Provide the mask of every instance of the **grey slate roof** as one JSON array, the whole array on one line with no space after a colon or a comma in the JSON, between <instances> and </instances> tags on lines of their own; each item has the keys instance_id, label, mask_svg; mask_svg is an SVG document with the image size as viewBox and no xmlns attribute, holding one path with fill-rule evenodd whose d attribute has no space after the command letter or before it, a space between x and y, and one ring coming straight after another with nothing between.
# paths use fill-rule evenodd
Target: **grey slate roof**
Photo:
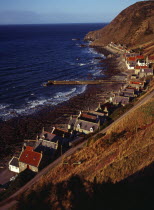
<instances>
[{"instance_id":1,"label":"grey slate roof","mask_svg":"<svg viewBox=\"0 0 154 210\"><path fill-rule=\"evenodd\" d=\"M62 138L54 134L44 131L44 132L40 134L40 136L41 140L44 136L45 138L44 139L49 141L56 142Z\"/></svg>"},{"instance_id":2,"label":"grey slate roof","mask_svg":"<svg viewBox=\"0 0 154 210\"><path fill-rule=\"evenodd\" d=\"M57 147L55 142L50 141L46 140L38 140L35 145L35 151L43 151L47 150L58 149L55 147Z\"/></svg>"},{"instance_id":3,"label":"grey slate roof","mask_svg":"<svg viewBox=\"0 0 154 210\"><path fill-rule=\"evenodd\" d=\"M19 167L19 161L17 157L13 157L10 163L9 164L16 167Z\"/></svg>"},{"instance_id":4,"label":"grey slate roof","mask_svg":"<svg viewBox=\"0 0 154 210\"><path fill-rule=\"evenodd\" d=\"M132 93L134 93L136 91L132 88L126 88L124 91Z\"/></svg>"},{"instance_id":5,"label":"grey slate roof","mask_svg":"<svg viewBox=\"0 0 154 210\"><path fill-rule=\"evenodd\" d=\"M139 56L141 54L137 53L126 53L125 55L126 57L130 57Z\"/></svg>"},{"instance_id":6,"label":"grey slate roof","mask_svg":"<svg viewBox=\"0 0 154 210\"><path fill-rule=\"evenodd\" d=\"M129 103L129 97L119 96L115 96L113 99L113 103L117 104L122 103L120 104L125 105Z\"/></svg>"},{"instance_id":7,"label":"grey slate roof","mask_svg":"<svg viewBox=\"0 0 154 210\"><path fill-rule=\"evenodd\" d=\"M127 61L129 65L135 67L136 65L136 61Z\"/></svg>"},{"instance_id":8,"label":"grey slate roof","mask_svg":"<svg viewBox=\"0 0 154 210\"><path fill-rule=\"evenodd\" d=\"M78 117L74 117L69 120L68 125L73 126L75 125L77 118Z\"/></svg>"},{"instance_id":9,"label":"grey slate roof","mask_svg":"<svg viewBox=\"0 0 154 210\"><path fill-rule=\"evenodd\" d=\"M144 72L147 73L152 73L153 75L153 69L152 68L151 68L144 69Z\"/></svg>"},{"instance_id":10,"label":"grey slate roof","mask_svg":"<svg viewBox=\"0 0 154 210\"><path fill-rule=\"evenodd\" d=\"M99 124L98 123L88 122L90 121L85 121L78 119L75 124L74 127L76 130L78 126L78 123L80 125L80 129L88 131L90 131L90 128L94 129L92 130L95 131L99 128Z\"/></svg>"},{"instance_id":11,"label":"grey slate roof","mask_svg":"<svg viewBox=\"0 0 154 210\"><path fill-rule=\"evenodd\" d=\"M123 93L122 91L123 96L130 97L134 97L134 93L132 92L123 91Z\"/></svg>"}]
</instances>

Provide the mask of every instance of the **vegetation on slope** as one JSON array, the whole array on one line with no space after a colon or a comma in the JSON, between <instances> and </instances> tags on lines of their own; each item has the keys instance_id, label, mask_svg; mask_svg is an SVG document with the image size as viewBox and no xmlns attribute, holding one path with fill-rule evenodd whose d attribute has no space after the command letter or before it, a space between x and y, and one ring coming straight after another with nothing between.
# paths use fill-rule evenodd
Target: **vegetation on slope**
<instances>
[{"instance_id":1,"label":"vegetation on slope","mask_svg":"<svg viewBox=\"0 0 154 210\"><path fill-rule=\"evenodd\" d=\"M109 44L111 41L116 43L125 44L132 47L133 45L137 45L149 42L150 41L154 40L154 1L142 1L134 4L124 10L108 25L102 29L101 29L97 31L93 31L88 33L85 38L87 40L91 40L93 41L91 45L94 46L103 46ZM154 47L153 45L153 49L152 53L154 51Z\"/></svg>"},{"instance_id":2,"label":"vegetation on slope","mask_svg":"<svg viewBox=\"0 0 154 210\"><path fill-rule=\"evenodd\" d=\"M21 209L42 208L46 205L46 209L94 209L94 207L105 209L112 209L118 207L121 209L144 209L146 205L151 210L152 202L152 196L153 190L151 186L153 181L148 169L146 168L148 179L139 175L147 174L143 169L148 166L151 168L150 173L154 172L152 163L154 159L153 155L154 147L154 98L153 98L136 110L132 112L123 120L109 130L105 136L99 136L99 139L93 139L82 149L78 151L69 157L64 158L63 162L50 171L43 177L40 179L39 183L35 185L21 197L17 208ZM138 176L136 173L141 170ZM132 174L136 174L133 176L128 179ZM121 207L119 204L120 201Z\"/></svg>"},{"instance_id":3,"label":"vegetation on slope","mask_svg":"<svg viewBox=\"0 0 154 210\"><path fill-rule=\"evenodd\" d=\"M56 210L65 209L71 209L75 210L84 209L92 210L97 209L107 210L116 209L121 210L119 209L131 210L129 209L144 210L146 209L151 210L153 209L153 189L154 181L153 177L154 173L154 163L148 167L125 180L114 184L110 182L100 184L96 182L92 183L85 180L77 175L72 177L68 180L55 185L48 183L44 185L36 191L32 190L30 195L20 197L20 202L17 208L22 210L33 209L41 209L39 210L50 209Z\"/></svg>"}]
</instances>

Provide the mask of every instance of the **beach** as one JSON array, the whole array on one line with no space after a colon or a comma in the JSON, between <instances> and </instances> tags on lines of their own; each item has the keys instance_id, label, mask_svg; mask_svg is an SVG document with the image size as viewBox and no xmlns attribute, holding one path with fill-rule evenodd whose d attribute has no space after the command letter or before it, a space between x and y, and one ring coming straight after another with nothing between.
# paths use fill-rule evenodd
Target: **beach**
<instances>
[{"instance_id":1,"label":"beach","mask_svg":"<svg viewBox=\"0 0 154 210\"><path fill-rule=\"evenodd\" d=\"M53 107L47 106L40 111L39 111L34 114L11 119L0 123L1 146L0 147L1 160L6 160L1 162L1 167L5 166L5 164L9 161L13 154L18 156L21 148L22 143L24 139L36 139L36 137L41 131L43 127L48 131L51 131L53 126L61 128L67 130L67 124L71 115L75 115L79 113L79 111L89 111L96 110L99 104L104 104L105 100L111 93L116 92L122 87L122 85L119 80L119 83L111 83L99 85L87 85L85 92L74 97ZM103 77L105 74L105 78L110 79L124 71L124 67L120 64L122 60L119 54L112 54L110 51L103 48L96 48L95 50L100 53L105 55L105 59L96 57L99 61L99 69L101 66Z\"/></svg>"}]
</instances>

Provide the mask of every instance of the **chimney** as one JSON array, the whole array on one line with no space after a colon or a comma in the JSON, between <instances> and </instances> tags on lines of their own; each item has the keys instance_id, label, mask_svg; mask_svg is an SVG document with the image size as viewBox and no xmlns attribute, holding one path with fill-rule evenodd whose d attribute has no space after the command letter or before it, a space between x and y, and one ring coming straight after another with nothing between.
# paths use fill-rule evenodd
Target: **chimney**
<instances>
[{"instance_id":1,"label":"chimney","mask_svg":"<svg viewBox=\"0 0 154 210\"><path fill-rule=\"evenodd\" d=\"M82 113L82 111L80 110L78 118L79 117L80 117Z\"/></svg>"},{"instance_id":2,"label":"chimney","mask_svg":"<svg viewBox=\"0 0 154 210\"><path fill-rule=\"evenodd\" d=\"M108 110L106 106L104 109L105 110L103 111L108 113Z\"/></svg>"},{"instance_id":3,"label":"chimney","mask_svg":"<svg viewBox=\"0 0 154 210\"><path fill-rule=\"evenodd\" d=\"M24 151L26 147L26 143L23 143L22 149L22 153Z\"/></svg>"},{"instance_id":4,"label":"chimney","mask_svg":"<svg viewBox=\"0 0 154 210\"><path fill-rule=\"evenodd\" d=\"M42 129L42 133L44 133L44 126Z\"/></svg>"},{"instance_id":5,"label":"chimney","mask_svg":"<svg viewBox=\"0 0 154 210\"><path fill-rule=\"evenodd\" d=\"M37 134L36 139L37 142L39 140L39 136Z\"/></svg>"},{"instance_id":6,"label":"chimney","mask_svg":"<svg viewBox=\"0 0 154 210\"><path fill-rule=\"evenodd\" d=\"M55 127L52 127L52 129L51 133L53 133L55 129Z\"/></svg>"},{"instance_id":7,"label":"chimney","mask_svg":"<svg viewBox=\"0 0 154 210\"><path fill-rule=\"evenodd\" d=\"M98 106L98 110L101 110L101 104L99 102Z\"/></svg>"}]
</instances>

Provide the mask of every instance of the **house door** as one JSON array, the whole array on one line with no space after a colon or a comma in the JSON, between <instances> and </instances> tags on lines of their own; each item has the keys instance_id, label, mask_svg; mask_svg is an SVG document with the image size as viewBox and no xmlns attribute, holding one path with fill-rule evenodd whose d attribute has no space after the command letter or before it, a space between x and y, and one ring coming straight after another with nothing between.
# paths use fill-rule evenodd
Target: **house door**
<instances>
[{"instance_id":1,"label":"house door","mask_svg":"<svg viewBox=\"0 0 154 210\"><path fill-rule=\"evenodd\" d=\"M29 165L27 165L27 169L29 169Z\"/></svg>"}]
</instances>

